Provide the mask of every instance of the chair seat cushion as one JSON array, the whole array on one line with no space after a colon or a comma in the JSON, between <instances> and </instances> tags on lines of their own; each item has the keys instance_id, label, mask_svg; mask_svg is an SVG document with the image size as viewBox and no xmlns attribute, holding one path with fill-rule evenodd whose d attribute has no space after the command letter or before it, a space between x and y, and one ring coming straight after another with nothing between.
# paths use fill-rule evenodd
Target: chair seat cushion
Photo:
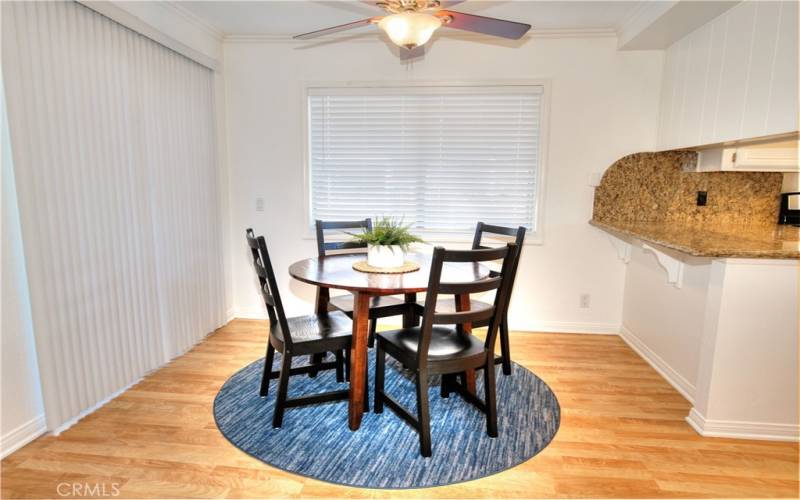
<instances>
[{"instance_id":1,"label":"chair seat cushion","mask_svg":"<svg viewBox=\"0 0 800 500\"><path fill-rule=\"evenodd\" d=\"M482 355L484 351L484 342L470 334L460 334L453 328L441 326L433 326L431 339L428 354L429 361L450 360ZM391 344L400 350L416 356L420 333L420 327L412 327L382 332L377 334L383 341Z\"/></svg>"},{"instance_id":2,"label":"chair seat cushion","mask_svg":"<svg viewBox=\"0 0 800 500\"><path fill-rule=\"evenodd\" d=\"M377 296L371 298L370 309L379 310L383 308L393 307L394 308L403 306L404 300L395 296ZM352 313L354 308L353 303L354 297L351 293L330 298L330 303L334 308L347 313Z\"/></svg>"},{"instance_id":3,"label":"chair seat cushion","mask_svg":"<svg viewBox=\"0 0 800 500\"><path fill-rule=\"evenodd\" d=\"M352 322L348 316L341 312L337 311L332 311L325 315L318 315L314 314L310 315L287 318L287 322L291 333L291 337L294 344L299 344L317 341L339 338L345 341L352 336ZM279 324L274 324L271 329L271 334L283 342L284 338L282 330Z\"/></svg>"}]
</instances>

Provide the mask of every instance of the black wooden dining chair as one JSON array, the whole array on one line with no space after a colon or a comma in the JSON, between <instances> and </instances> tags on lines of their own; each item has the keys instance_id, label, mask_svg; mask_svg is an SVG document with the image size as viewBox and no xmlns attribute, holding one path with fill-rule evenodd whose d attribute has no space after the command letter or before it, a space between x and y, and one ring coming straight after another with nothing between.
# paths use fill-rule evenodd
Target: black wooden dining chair
<instances>
[{"instance_id":1,"label":"black wooden dining chair","mask_svg":"<svg viewBox=\"0 0 800 500\"><path fill-rule=\"evenodd\" d=\"M273 428L282 426L283 415L286 408L346 399L349 394L349 390L342 390L287 399L289 377L292 375L308 373L313 370L335 369L337 382L344 382L344 364L345 352L350 349L352 336L352 321L342 312L334 312L286 318L264 236L256 237L251 229L246 229L247 242L252 252L254 266L268 314L270 323L267 350L263 370L259 395L266 398L271 379L278 378L277 395L273 419ZM292 360L295 356L320 354L318 353L334 352L336 361L292 368ZM282 354L280 371L272 371L275 350Z\"/></svg>"},{"instance_id":2,"label":"black wooden dining chair","mask_svg":"<svg viewBox=\"0 0 800 500\"><path fill-rule=\"evenodd\" d=\"M495 364L502 364L503 375L510 375L512 366L511 362L508 320L508 307L517 271L522 248L526 232L525 227L513 228L486 224L478 222L476 228L471 249L485 249L490 247L482 244L484 234L508 237L513 237L516 249L510 270L509 299L506 303L505 308L501 313L499 324L499 334L501 350L501 355L495 358ZM447 299L438 301L436 307L438 312L456 312L456 305L454 299ZM471 303L471 309L486 308L488 304L474 299ZM475 322L472 326L476 328L488 326L488 320ZM424 305L424 302L419 302L418 305ZM496 270L491 273L496 275Z\"/></svg>"},{"instance_id":3,"label":"black wooden dining chair","mask_svg":"<svg viewBox=\"0 0 800 500\"><path fill-rule=\"evenodd\" d=\"M318 253L318 257L324 257L330 252L339 251L366 250L367 244L349 240L345 241L326 241L325 230L337 230L341 232L352 232L372 229L372 222L369 217L363 220L351 221L328 221L316 220L316 234ZM371 299L369 320L369 346L373 347L377 323L376 319L406 314L407 310L404 299L394 296L376 296ZM330 297L328 288L317 287L317 305L318 311L323 301L327 301L329 305L329 310L339 310L352 318L354 306L353 301L354 297L351 293Z\"/></svg>"},{"instance_id":4,"label":"black wooden dining chair","mask_svg":"<svg viewBox=\"0 0 800 500\"><path fill-rule=\"evenodd\" d=\"M421 325L377 333L376 349L375 413L382 413L384 403L419 433L421 456L431 457L431 446L428 389L428 375L442 374L441 397L448 397L451 391L455 391L486 414L487 433L491 438L498 435L496 406L494 348L500 318L508 296L511 268L516 250L513 242L504 247L472 250L446 250L440 246L434 249L425 306ZM389 354L415 373L417 401L417 417L384 392L385 354ZM442 268L448 262L476 263L503 259L502 272L474 282L460 283L441 282ZM439 313L434 307L440 295L453 295L461 297L496 290L494 303L474 310ZM484 373L484 400L482 401L467 388L467 372L481 368ZM465 325L488 320L489 328L484 342L465 330Z\"/></svg>"}]
</instances>

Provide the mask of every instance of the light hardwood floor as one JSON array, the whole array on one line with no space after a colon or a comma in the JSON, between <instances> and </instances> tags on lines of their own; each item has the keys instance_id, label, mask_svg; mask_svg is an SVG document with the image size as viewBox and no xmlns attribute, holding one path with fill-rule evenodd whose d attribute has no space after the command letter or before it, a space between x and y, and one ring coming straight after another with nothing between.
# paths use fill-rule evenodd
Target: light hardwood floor
<instances>
[{"instance_id":1,"label":"light hardwood floor","mask_svg":"<svg viewBox=\"0 0 800 500\"><path fill-rule=\"evenodd\" d=\"M552 387L562 406L562 423L556 438L542 453L520 466L487 478L446 487L401 491L354 489L323 483L276 470L244 454L226 441L216 429L211 411L213 398L228 376L263 354L266 324L260 321L236 320L184 355L153 374L58 437L44 436L2 461L2 498L58 498L73 485L100 485L108 496L118 491L118 498L252 497L449 498L617 497L634 498L675 497L798 497L798 444L699 437L683 420L691 406L617 336L513 333L512 338L513 358L536 373Z\"/></svg>"}]
</instances>

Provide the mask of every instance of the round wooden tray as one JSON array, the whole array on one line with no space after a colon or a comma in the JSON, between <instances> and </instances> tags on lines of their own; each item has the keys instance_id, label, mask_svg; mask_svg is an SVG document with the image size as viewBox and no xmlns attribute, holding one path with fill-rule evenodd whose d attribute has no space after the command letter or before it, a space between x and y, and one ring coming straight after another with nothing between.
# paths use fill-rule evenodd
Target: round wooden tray
<instances>
[{"instance_id":1,"label":"round wooden tray","mask_svg":"<svg viewBox=\"0 0 800 500\"><path fill-rule=\"evenodd\" d=\"M370 266L367 262L367 260L360 260L362 261L357 261L352 264L353 269L361 272L370 273L391 274L395 274L413 272L419 270L421 266L419 263L411 261L405 261L402 266L387 268Z\"/></svg>"}]
</instances>

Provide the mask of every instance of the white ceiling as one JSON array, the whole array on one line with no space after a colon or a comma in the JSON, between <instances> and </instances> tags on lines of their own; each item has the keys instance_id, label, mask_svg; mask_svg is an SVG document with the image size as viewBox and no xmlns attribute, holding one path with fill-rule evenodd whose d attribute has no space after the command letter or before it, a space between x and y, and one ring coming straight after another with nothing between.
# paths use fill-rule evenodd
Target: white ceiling
<instances>
[{"instance_id":1,"label":"white ceiling","mask_svg":"<svg viewBox=\"0 0 800 500\"><path fill-rule=\"evenodd\" d=\"M218 31L225 35L293 35L382 14L379 9L358 1L347 0L333 1L269 0L265 1L180 1L178 5ZM641 6L641 1L594 1L470 0L451 8L455 10L527 23L532 25L534 30L575 29L619 29Z\"/></svg>"}]
</instances>

